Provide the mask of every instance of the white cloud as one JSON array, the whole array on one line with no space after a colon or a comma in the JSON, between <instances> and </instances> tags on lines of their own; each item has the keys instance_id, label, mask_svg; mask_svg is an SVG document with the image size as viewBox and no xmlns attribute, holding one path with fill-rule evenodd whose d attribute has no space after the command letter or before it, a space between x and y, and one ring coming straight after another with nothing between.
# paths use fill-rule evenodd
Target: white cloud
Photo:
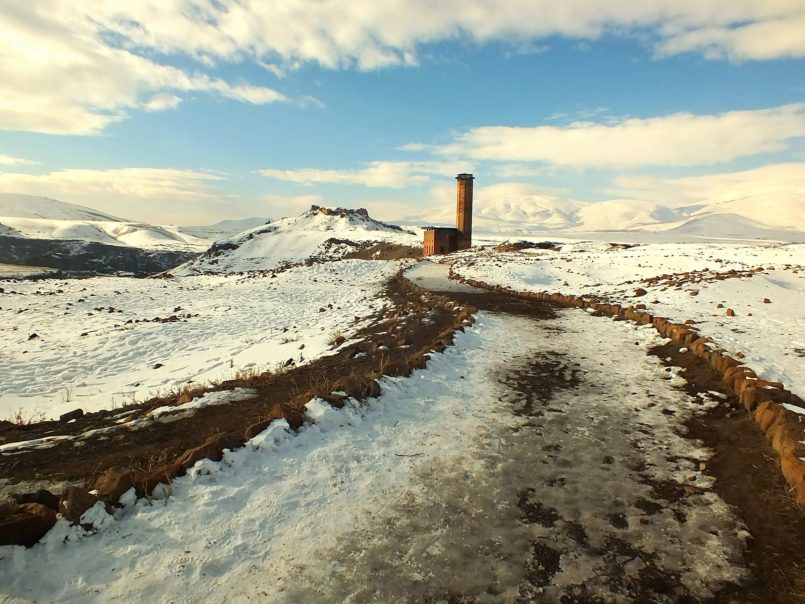
<instances>
[{"instance_id":1,"label":"white cloud","mask_svg":"<svg viewBox=\"0 0 805 604\"><path fill-rule=\"evenodd\" d=\"M208 92L243 102L258 104L285 100L281 94L271 89L247 84L232 84L202 73L191 73L156 61L148 56L110 42L110 32L94 17L103 13L100 4L91 2L72 3L42 1L22 4L0 3L0 129L32 131L56 134L97 134L112 123L125 118L129 110L138 109L153 111L174 108L180 100L176 93Z\"/></svg>"},{"instance_id":2,"label":"white cloud","mask_svg":"<svg viewBox=\"0 0 805 604\"><path fill-rule=\"evenodd\" d=\"M38 162L31 160L12 156L3 154L0 154L0 165L10 166L19 165L36 165Z\"/></svg>"},{"instance_id":3,"label":"white cloud","mask_svg":"<svg viewBox=\"0 0 805 604\"><path fill-rule=\"evenodd\" d=\"M163 93L158 93L147 100L144 104L144 109L147 111L159 111L176 108L181 104L182 100L181 98L173 94Z\"/></svg>"},{"instance_id":4,"label":"white cloud","mask_svg":"<svg viewBox=\"0 0 805 604\"><path fill-rule=\"evenodd\" d=\"M438 149L439 154L482 160L526 162L541 162L565 166L623 167L645 165L688 166L732 161L737 158L786 149L792 139L805 136L805 102L757 111L735 111L712 115L696 115L685 113L642 119L628 119L615 123L575 122L565 126L510 127L502 126L479 127L458 135L453 142Z\"/></svg>"},{"instance_id":5,"label":"white cloud","mask_svg":"<svg viewBox=\"0 0 805 604\"><path fill-rule=\"evenodd\" d=\"M422 45L449 40L468 40L476 43L503 42L514 52L524 49L542 51L541 40L557 35L583 41L610 35L640 37L658 57L693 51L710 58L757 60L805 56L805 4L800 0L649 0L510 0L504 3L488 0L392 0L356 3L352 0L261 2L254 0L143 0L135 2L39 0L34 2L0 2L0 128L66 134L97 134L135 109L162 110L175 107L181 94L200 90L247 103L267 103L286 100L279 91L249 83L232 84L202 73L204 68L250 61L278 75L311 62L330 69L355 67L364 70L418 64ZM192 72L169 66L161 57L195 58L202 71Z\"/></svg>"},{"instance_id":6,"label":"white cloud","mask_svg":"<svg viewBox=\"0 0 805 604\"><path fill-rule=\"evenodd\" d=\"M167 202L186 199L197 199L201 196L214 197L208 186L210 182L223 180L223 177L203 172L184 170L149 168L120 168L104 170L80 169L66 169L40 174L30 174L7 172L0 172L0 190L31 194L50 195L67 194L94 195L109 197L114 196Z\"/></svg>"},{"instance_id":7,"label":"white cloud","mask_svg":"<svg viewBox=\"0 0 805 604\"><path fill-rule=\"evenodd\" d=\"M298 184L309 185L326 183L331 184L354 185L399 189L428 183L433 175L452 176L461 172L471 171L466 162L417 162L395 161L372 161L365 168L337 170L333 169L303 168L297 169L263 169L258 172L264 176Z\"/></svg>"},{"instance_id":8,"label":"white cloud","mask_svg":"<svg viewBox=\"0 0 805 604\"><path fill-rule=\"evenodd\" d=\"M213 62L256 58L268 65L279 63L292 67L309 61L331 68L355 65L363 70L416 63L418 45L461 37L479 42L506 41L514 52L523 49L543 49L533 41L556 35L579 39L595 39L607 34L626 35L649 33L658 53L704 52L709 56L727 56L739 59L761 59L805 55L801 34L805 8L801 0L731 0L645 0L639 3L628 0L513 0L503 3L487 0L394 0L357 4L351 0L334 0L312 3L301 0L291 0L281 3L197 0L188 7L186 2L166 0L134 3L102 3L93 10L98 22L133 46L151 48L163 52L182 52Z\"/></svg>"}]
</instances>

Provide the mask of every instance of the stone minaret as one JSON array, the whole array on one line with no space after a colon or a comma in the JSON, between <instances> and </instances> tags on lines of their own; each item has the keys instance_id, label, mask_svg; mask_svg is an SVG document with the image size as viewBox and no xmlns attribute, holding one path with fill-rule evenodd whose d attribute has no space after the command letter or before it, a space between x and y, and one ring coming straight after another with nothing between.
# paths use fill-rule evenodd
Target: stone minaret
<instances>
[{"instance_id":1,"label":"stone minaret","mask_svg":"<svg viewBox=\"0 0 805 604\"><path fill-rule=\"evenodd\" d=\"M472 174L463 173L457 175L457 204L456 227L458 232L457 241L457 250L470 249L472 236L472 224L473 182L474 178Z\"/></svg>"}]
</instances>

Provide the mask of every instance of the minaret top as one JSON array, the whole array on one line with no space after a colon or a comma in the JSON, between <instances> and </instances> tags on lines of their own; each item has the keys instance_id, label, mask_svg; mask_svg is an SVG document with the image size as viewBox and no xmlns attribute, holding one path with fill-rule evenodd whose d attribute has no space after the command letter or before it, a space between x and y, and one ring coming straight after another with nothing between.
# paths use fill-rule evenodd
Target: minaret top
<instances>
[{"instance_id":1,"label":"minaret top","mask_svg":"<svg viewBox=\"0 0 805 604\"><path fill-rule=\"evenodd\" d=\"M456 176L457 181L458 180L473 180L474 178L475 177L471 174L467 173L461 173Z\"/></svg>"}]
</instances>

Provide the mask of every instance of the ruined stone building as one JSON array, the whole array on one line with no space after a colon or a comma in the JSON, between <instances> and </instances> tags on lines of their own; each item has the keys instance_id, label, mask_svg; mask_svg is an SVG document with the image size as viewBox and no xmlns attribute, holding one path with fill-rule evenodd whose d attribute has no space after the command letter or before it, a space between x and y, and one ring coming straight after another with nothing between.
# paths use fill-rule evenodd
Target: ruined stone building
<instances>
[{"instance_id":1,"label":"ruined stone building","mask_svg":"<svg viewBox=\"0 0 805 604\"><path fill-rule=\"evenodd\" d=\"M471 246L472 226L473 175L464 173L457 175L457 192L456 227L432 227L426 228L424 233L423 252L424 256L449 253L459 250L467 249Z\"/></svg>"}]
</instances>

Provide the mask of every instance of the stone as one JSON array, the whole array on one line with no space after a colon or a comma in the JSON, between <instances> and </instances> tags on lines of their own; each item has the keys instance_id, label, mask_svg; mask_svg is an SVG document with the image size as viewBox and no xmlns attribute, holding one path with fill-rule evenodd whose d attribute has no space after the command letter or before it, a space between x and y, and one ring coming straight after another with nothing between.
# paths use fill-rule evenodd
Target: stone
<instances>
[{"instance_id":1,"label":"stone","mask_svg":"<svg viewBox=\"0 0 805 604\"><path fill-rule=\"evenodd\" d=\"M637 288L634 293L635 298L636 297L640 297L645 295L648 293L645 289L641 288Z\"/></svg>"},{"instance_id":2,"label":"stone","mask_svg":"<svg viewBox=\"0 0 805 604\"><path fill-rule=\"evenodd\" d=\"M55 511L59 510L60 497L45 489L40 489L39 491L21 494L16 494L12 496L17 505L33 503L44 505Z\"/></svg>"},{"instance_id":3,"label":"stone","mask_svg":"<svg viewBox=\"0 0 805 604\"><path fill-rule=\"evenodd\" d=\"M733 309L729 308L727 308L726 312L726 316L730 317L734 317L735 315L735 313Z\"/></svg>"},{"instance_id":4,"label":"stone","mask_svg":"<svg viewBox=\"0 0 805 604\"><path fill-rule=\"evenodd\" d=\"M110 468L99 477L96 481L94 487L97 492L99 497L109 504L116 505L119 501L122 495L135 485L134 474L131 470L118 466Z\"/></svg>"},{"instance_id":5,"label":"stone","mask_svg":"<svg viewBox=\"0 0 805 604\"><path fill-rule=\"evenodd\" d=\"M763 301L764 304L770 304L771 302L772 301L768 298L764 298Z\"/></svg>"},{"instance_id":6,"label":"stone","mask_svg":"<svg viewBox=\"0 0 805 604\"><path fill-rule=\"evenodd\" d=\"M36 543L50 530L57 520L56 512L47 506L36 503L26 503L16 507L11 514L0 522L0 546L9 545L16 545L31 547Z\"/></svg>"},{"instance_id":7,"label":"stone","mask_svg":"<svg viewBox=\"0 0 805 604\"><path fill-rule=\"evenodd\" d=\"M60 423L65 423L83 417L84 413L83 409L76 409L71 411L64 414L60 415L59 420Z\"/></svg>"},{"instance_id":8,"label":"stone","mask_svg":"<svg viewBox=\"0 0 805 604\"><path fill-rule=\"evenodd\" d=\"M59 506L59 513L73 524L79 524L81 516L89 509L95 505L100 499L86 490L79 487L71 486L66 488L62 494Z\"/></svg>"},{"instance_id":9,"label":"stone","mask_svg":"<svg viewBox=\"0 0 805 604\"><path fill-rule=\"evenodd\" d=\"M201 445L188 450L178 459L178 464L186 470L191 467L200 459L210 459L217 462L221 459L223 450L235 448L242 444L239 440L231 435L220 433L210 437Z\"/></svg>"}]
</instances>

